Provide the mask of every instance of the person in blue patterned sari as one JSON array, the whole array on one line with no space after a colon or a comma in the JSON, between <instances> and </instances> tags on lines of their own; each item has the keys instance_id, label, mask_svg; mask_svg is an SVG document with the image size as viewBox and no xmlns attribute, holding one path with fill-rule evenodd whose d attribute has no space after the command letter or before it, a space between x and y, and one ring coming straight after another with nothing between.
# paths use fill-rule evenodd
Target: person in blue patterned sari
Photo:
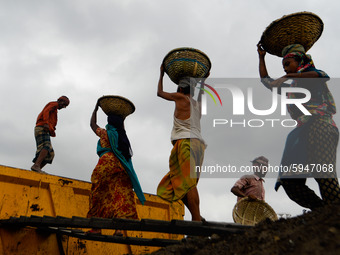
<instances>
[{"instance_id":1,"label":"person in blue patterned sari","mask_svg":"<svg viewBox=\"0 0 340 255\"><path fill-rule=\"evenodd\" d=\"M340 202L340 189L336 172L336 154L339 136L338 129L333 119L336 109L333 97L326 83L330 78L325 72L315 68L311 56L306 54L303 46L298 44L289 45L283 49L282 54L283 58L282 63L286 75L275 80L269 77L265 62L265 56L266 52L259 43L258 47L259 61L259 71L262 83L269 89L277 88L280 94L283 87L295 87L307 89L310 93L311 97L309 101L302 104L308 111L309 115L305 114L294 104L287 105L288 111L290 115L297 123L296 128L291 131L287 138L281 162L281 165L287 167L288 171L280 172L275 188L277 190L282 185L288 196L299 205L313 210L326 204ZM315 192L306 185L306 179L311 177L315 179L319 186L321 198L315 194ZM287 93L289 99L303 98L305 95L302 93ZM287 80L293 80L289 84Z\"/></svg>"}]
</instances>

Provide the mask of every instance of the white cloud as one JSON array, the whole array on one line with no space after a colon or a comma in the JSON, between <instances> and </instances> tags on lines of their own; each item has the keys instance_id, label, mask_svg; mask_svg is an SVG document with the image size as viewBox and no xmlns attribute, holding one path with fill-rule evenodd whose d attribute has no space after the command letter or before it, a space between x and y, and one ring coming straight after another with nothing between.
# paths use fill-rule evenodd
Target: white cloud
<instances>
[{"instance_id":1,"label":"white cloud","mask_svg":"<svg viewBox=\"0 0 340 255\"><path fill-rule=\"evenodd\" d=\"M206 1L161 1L157 0L139 1L92 0L65 1L26 1L15 0L0 2L0 29L2 33L0 44L0 86L1 128L0 164L29 169L35 152L33 130L36 117L46 103L66 94L72 102L68 108L60 111L56 137L52 141L56 154L55 161L45 169L48 173L89 181L91 173L98 159L95 151L97 139L89 126L89 120L97 98L107 94L119 94L132 100L136 106L136 111L125 123L134 151L133 161L144 191L154 194L159 181L168 170L168 160L171 148L169 137L172 125L173 104L162 100L155 95L160 65L166 53L174 48L186 46L198 48L208 54L212 62L211 77L244 78L258 77L258 61L256 46L263 31L270 22L286 14L305 10L317 13L325 23L324 34L310 51L318 67L326 71L333 77L339 77L337 47L339 40L337 30L339 5L337 1L329 1L325 4L319 1L286 1L282 6L273 1L224 1L220 0ZM215 183L209 179L201 179L198 187L201 195L201 208L207 220L230 221L232 207L235 200L229 193L232 181L228 179L219 180ZM259 138L254 136L245 143L238 143L226 134L227 146L235 146L233 158L242 164L257 155ZM290 201L284 192L275 193L271 179L266 185L268 202L279 211L288 211L294 214L302 212L300 208ZM278 152L261 150L274 162L279 163L285 134L273 132L266 140L274 143L278 137ZM282 75L281 59L267 55L268 72L274 77ZM164 86L167 91L175 91L175 87L166 76ZM330 86L336 101L339 89L335 83ZM104 114L99 113L99 125L104 126L106 122ZM207 141L210 147L215 145Z\"/></svg>"}]
</instances>

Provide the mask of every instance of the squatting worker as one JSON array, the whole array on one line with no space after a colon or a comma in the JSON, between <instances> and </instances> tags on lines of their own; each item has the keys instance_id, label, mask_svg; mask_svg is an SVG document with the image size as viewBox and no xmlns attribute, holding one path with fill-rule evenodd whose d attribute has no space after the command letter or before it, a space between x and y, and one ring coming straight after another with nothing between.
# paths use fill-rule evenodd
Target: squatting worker
<instances>
[{"instance_id":1,"label":"squatting worker","mask_svg":"<svg viewBox=\"0 0 340 255\"><path fill-rule=\"evenodd\" d=\"M252 162L252 169L254 170L254 174L250 175L245 175L240 178L234 185L231 189L232 193L237 196L237 202L244 197L248 197L254 199L265 200L265 190L263 185L265 174L266 176L268 165L268 159L262 156L255 158Z\"/></svg>"},{"instance_id":2,"label":"squatting worker","mask_svg":"<svg viewBox=\"0 0 340 255\"><path fill-rule=\"evenodd\" d=\"M177 92L173 93L163 92L163 84L164 68L161 64L157 95L166 100L175 102L174 120L174 124L171 136L171 141L173 145L169 161L170 170L163 178L159 184L157 190L157 195L170 202L182 200L191 213L192 221L201 221L199 202L199 196L197 188L197 184L200 176L195 172L196 166L201 167L203 161L204 153L206 146L200 132L201 106L201 101L202 91L201 89L196 102L193 98L190 87L190 77L185 78L180 81Z\"/></svg>"},{"instance_id":3,"label":"squatting worker","mask_svg":"<svg viewBox=\"0 0 340 255\"><path fill-rule=\"evenodd\" d=\"M70 101L67 96L62 96L56 101L50 102L44 107L42 111L38 116L34 130L36 143L37 148L35 157L33 160L34 163L31 168L32 171L43 173L42 169L47 163L51 164L53 160L54 156L54 151L51 143L50 136L55 137L56 133L55 132L58 118L57 115L59 110L65 108L69 105Z\"/></svg>"}]
</instances>

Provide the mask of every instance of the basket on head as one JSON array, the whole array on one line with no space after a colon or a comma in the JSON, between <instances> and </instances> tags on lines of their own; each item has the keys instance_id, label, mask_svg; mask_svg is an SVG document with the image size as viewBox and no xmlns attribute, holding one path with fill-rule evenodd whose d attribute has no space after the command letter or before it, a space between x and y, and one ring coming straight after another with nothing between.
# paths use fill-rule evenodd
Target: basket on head
<instances>
[{"instance_id":1,"label":"basket on head","mask_svg":"<svg viewBox=\"0 0 340 255\"><path fill-rule=\"evenodd\" d=\"M207 77L211 68L211 63L207 55L201 51L193 48L184 47L182 48L177 48L171 51L167 54L163 60L163 63L165 70L169 77L174 83L179 84L180 79L184 77L203 78Z\"/></svg>"},{"instance_id":2,"label":"basket on head","mask_svg":"<svg viewBox=\"0 0 340 255\"><path fill-rule=\"evenodd\" d=\"M306 52L310 49L315 42L319 39L323 31L323 23L321 19L315 14L310 12L299 12L288 15L286 15L281 18L274 21L266 28L261 37L260 42L264 50L271 54L282 57L282 52L283 48L289 45L294 44L300 44L304 47Z\"/></svg>"},{"instance_id":3,"label":"basket on head","mask_svg":"<svg viewBox=\"0 0 340 255\"><path fill-rule=\"evenodd\" d=\"M252 200L247 197L244 197L235 204L233 211L233 218L234 222L239 223L243 225L254 225L268 218L273 221L278 220L277 214L275 212L265 201L261 200Z\"/></svg>"},{"instance_id":4,"label":"basket on head","mask_svg":"<svg viewBox=\"0 0 340 255\"><path fill-rule=\"evenodd\" d=\"M115 95L106 95L98 99L99 106L100 106L106 115L108 115L113 114L122 116L124 118L131 114L135 111L135 107L133 103L127 99L123 97Z\"/></svg>"}]
</instances>

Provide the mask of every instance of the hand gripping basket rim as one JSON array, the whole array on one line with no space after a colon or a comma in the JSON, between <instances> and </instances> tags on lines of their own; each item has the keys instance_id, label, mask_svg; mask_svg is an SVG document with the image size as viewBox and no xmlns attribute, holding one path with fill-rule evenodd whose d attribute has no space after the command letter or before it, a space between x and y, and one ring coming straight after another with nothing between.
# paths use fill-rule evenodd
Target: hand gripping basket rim
<instances>
[{"instance_id":1,"label":"hand gripping basket rim","mask_svg":"<svg viewBox=\"0 0 340 255\"><path fill-rule=\"evenodd\" d=\"M179 84L179 80L183 77L188 76L195 78L202 78L207 77L211 68L211 62L208 56L203 52L197 49L188 47L182 47L180 48L176 48L167 53L162 62L164 66L165 70L169 77L174 83ZM183 72L182 68L188 68ZM179 58L177 57L183 55Z\"/></svg>"},{"instance_id":2,"label":"hand gripping basket rim","mask_svg":"<svg viewBox=\"0 0 340 255\"><path fill-rule=\"evenodd\" d=\"M299 12L286 15L274 21L266 28L261 37L260 42L264 50L271 54L282 57L282 52L283 48L289 45L294 44L300 44L304 46L306 53L320 37L323 31L324 26L322 21L320 17L315 14L311 12Z\"/></svg>"},{"instance_id":3,"label":"hand gripping basket rim","mask_svg":"<svg viewBox=\"0 0 340 255\"><path fill-rule=\"evenodd\" d=\"M121 96L115 95L107 95L103 96L98 99L98 103L106 115L114 114L122 116L124 118L131 114L135 111L135 107L133 103L129 100L128 99Z\"/></svg>"},{"instance_id":4,"label":"hand gripping basket rim","mask_svg":"<svg viewBox=\"0 0 340 255\"><path fill-rule=\"evenodd\" d=\"M262 200L251 200L247 197L243 198L237 202L233 209L233 219L235 223L239 223L243 225L254 225L258 223L267 218L274 221L278 219L277 215L271 206L264 201Z\"/></svg>"}]
</instances>

